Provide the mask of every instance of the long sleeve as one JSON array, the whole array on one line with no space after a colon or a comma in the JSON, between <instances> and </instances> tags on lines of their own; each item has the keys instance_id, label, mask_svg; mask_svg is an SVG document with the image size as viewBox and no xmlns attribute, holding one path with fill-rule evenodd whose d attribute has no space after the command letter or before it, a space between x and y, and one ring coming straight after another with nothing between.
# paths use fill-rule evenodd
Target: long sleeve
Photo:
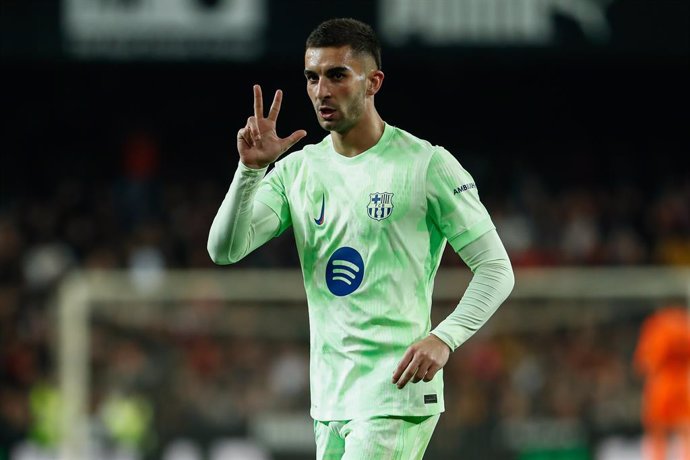
<instances>
[{"instance_id":1,"label":"long sleeve","mask_svg":"<svg viewBox=\"0 0 690 460\"><path fill-rule=\"evenodd\" d=\"M474 274L456 309L431 332L438 337L453 350L462 344L483 326L510 294L514 286L514 275L511 264L506 251L496 231L490 230L472 242L461 249L458 253Z\"/></svg>"},{"instance_id":2,"label":"long sleeve","mask_svg":"<svg viewBox=\"0 0 690 460\"><path fill-rule=\"evenodd\" d=\"M245 166L240 161L228 191L212 223L207 244L207 250L214 263L224 265L234 263L240 260L255 249L274 237L280 229L280 220L273 210L266 205L254 199L260 183L266 172L267 168L261 169L252 169Z\"/></svg>"}]
</instances>

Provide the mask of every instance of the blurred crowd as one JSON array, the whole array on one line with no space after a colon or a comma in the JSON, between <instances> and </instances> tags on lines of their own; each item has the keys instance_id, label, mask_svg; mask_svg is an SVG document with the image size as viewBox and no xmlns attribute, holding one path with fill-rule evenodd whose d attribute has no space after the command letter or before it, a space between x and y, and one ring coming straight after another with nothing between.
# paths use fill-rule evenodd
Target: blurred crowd
<instances>
[{"instance_id":1,"label":"blurred crowd","mask_svg":"<svg viewBox=\"0 0 690 460\"><path fill-rule=\"evenodd\" d=\"M169 181L160 174L158 146L152 137L138 132L125 142L122 174L111 182L97 182L85 178L57 179L47 194L11 195L0 200L0 460L8 458L9 447L28 437L48 445L56 440L46 408L55 400L55 319L52 301L57 283L72 269L163 270L169 268L213 268L205 248L209 227L229 184L231 171L225 180ZM459 351L446 370L449 408L430 449L440 455L458 448L481 455L481 448L506 449L522 449L529 429L539 431L538 419L554 419L567 422L553 438L576 450L597 435L583 428L636 430L639 425L639 381L629 365L641 318L573 330L477 337ZM182 427L201 439L233 433L246 434L248 415L264 410L305 410L308 406L308 345L304 339L295 342L217 336L129 335L107 324L94 330L93 364L96 407L107 407L109 385L136 389L146 396L144 402L130 401L139 420L155 420L158 438L173 439ZM659 180L651 190L629 182L602 183L595 186L557 188L536 173L523 170L513 176L506 190L482 189L483 174L474 174L482 195L516 268L529 266L690 265L690 179ZM233 267L298 267L298 259L289 232ZM110 431L143 443L145 431L120 433L115 425ZM463 263L448 250L441 264L449 266Z\"/></svg>"}]
</instances>

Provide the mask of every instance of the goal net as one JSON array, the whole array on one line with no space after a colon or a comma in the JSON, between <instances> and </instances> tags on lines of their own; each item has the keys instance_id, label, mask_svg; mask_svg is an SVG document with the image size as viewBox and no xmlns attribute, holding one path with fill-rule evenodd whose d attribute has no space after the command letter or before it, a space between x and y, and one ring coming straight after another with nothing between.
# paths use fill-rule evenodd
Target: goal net
<instances>
[{"instance_id":1,"label":"goal net","mask_svg":"<svg viewBox=\"0 0 690 460\"><path fill-rule=\"evenodd\" d=\"M309 415L309 326L302 277L298 270L253 270L221 268L208 271L128 272L124 271L74 272L61 283L57 299L57 346L61 439L57 457L62 460L164 460L292 460L314 458L313 428ZM605 458L607 450L633 449L641 434L639 415L642 381L632 361L641 322L659 307L690 305L690 269L656 268L518 269L515 290L486 326L454 353L445 369L446 413L442 416L425 459L477 458L488 459ZM435 325L454 308L471 277L466 269L441 268L436 279L431 323Z\"/></svg>"}]
</instances>

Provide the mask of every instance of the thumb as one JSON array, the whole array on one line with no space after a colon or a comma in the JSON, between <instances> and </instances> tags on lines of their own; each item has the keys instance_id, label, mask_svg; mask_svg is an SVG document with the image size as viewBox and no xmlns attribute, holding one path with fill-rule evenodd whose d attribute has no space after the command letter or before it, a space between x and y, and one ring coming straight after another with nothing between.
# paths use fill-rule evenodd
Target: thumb
<instances>
[{"instance_id":1,"label":"thumb","mask_svg":"<svg viewBox=\"0 0 690 460\"><path fill-rule=\"evenodd\" d=\"M297 130L283 140L283 151L287 151L289 149L308 134L305 130Z\"/></svg>"}]
</instances>

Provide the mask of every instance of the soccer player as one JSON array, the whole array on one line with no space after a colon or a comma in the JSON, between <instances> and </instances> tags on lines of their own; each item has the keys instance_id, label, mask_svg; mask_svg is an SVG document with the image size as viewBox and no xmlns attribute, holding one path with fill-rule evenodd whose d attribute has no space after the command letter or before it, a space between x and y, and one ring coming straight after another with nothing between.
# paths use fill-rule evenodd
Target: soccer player
<instances>
[{"instance_id":1,"label":"soccer player","mask_svg":"<svg viewBox=\"0 0 690 460\"><path fill-rule=\"evenodd\" d=\"M330 133L318 144L308 145L277 162L278 158L307 134L301 129L284 138L277 136L276 125L283 97L278 89L266 117L261 87L254 85L254 113L237 135L239 163L228 192L210 228L208 252L216 264L232 264L292 225L307 293L310 328L310 391L318 459L421 459L444 407L442 370L452 352L483 326L512 290L514 279L510 261L471 176L448 151L383 121L373 102L384 81L379 41L370 26L354 19L339 18L323 22L314 29L306 41L305 68L306 87L320 126ZM434 278L447 241L474 273L456 309L431 331L430 311ZM274 168L266 175L267 167L275 162Z\"/></svg>"},{"instance_id":2,"label":"soccer player","mask_svg":"<svg viewBox=\"0 0 690 460\"><path fill-rule=\"evenodd\" d=\"M665 460L674 436L679 441L680 449L679 459L690 460L690 314L687 308L679 305L668 305L656 310L643 321L634 355L634 367L644 379L644 390L642 396L642 424L645 436L644 451L644 458L650 460Z\"/></svg>"}]
</instances>

